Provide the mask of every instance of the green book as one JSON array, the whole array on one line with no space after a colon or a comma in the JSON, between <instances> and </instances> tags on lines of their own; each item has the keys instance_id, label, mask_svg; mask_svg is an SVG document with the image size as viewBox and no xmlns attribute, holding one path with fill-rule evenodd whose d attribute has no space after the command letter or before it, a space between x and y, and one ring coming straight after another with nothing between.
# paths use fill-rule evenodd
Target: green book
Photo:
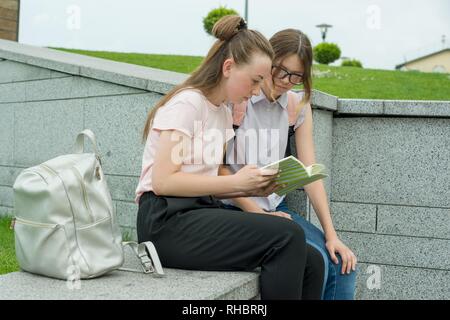
<instances>
[{"instance_id":1,"label":"green book","mask_svg":"<svg viewBox=\"0 0 450 320\"><path fill-rule=\"evenodd\" d=\"M290 156L261 168L262 171L272 175L274 171L278 170L280 177L276 178L277 185L287 185L275 192L277 195L282 196L290 192L310 183L329 176L326 173L326 167L322 164L313 164L307 167L303 163L293 156Z\"/></svg>"}]
</instances>

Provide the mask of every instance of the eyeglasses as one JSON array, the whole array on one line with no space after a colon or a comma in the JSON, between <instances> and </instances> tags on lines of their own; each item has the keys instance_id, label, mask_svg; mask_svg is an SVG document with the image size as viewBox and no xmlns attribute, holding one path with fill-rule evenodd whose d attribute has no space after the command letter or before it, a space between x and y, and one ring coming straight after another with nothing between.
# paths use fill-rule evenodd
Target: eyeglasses
<instances>
[{"instance_id":1,"label":"eyeglasses","mask_svg":"<svg viewBox=\"0 0 450 320\"><path fill-rule=\"evenodd\" d=\"M292 73L280 66L276 65L275 65L273 66L272 67L272 76L278 79L283 79L287 77L288 77L290 83L294 85L298 85L302 83L303 83L303 74L297 73Z\"/></svg>"}]
</instances>

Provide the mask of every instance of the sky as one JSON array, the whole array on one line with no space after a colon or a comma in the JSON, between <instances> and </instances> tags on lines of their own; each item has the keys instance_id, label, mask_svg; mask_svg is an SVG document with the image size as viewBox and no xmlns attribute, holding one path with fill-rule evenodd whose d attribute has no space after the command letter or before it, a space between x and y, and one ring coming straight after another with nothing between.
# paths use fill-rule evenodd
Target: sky
<instances>
[{"instance_id":1,"label":"sky","mask_svg":"<svg viewBox=\"0 0 450 320\"><path fill-rule=\"evenodd\" d=\"M126 0L21 0L19 35L19 42L33 45L107 51L205 56L215 40L204 31L202 21L209 11L220 6L234 9L244 16L245 0ZM334 26L327 31L326 41L338 44L344 57L359 59L366 68L391 69L406 61L450 46L450 0L316 0L312 1L296 0L248 0L248 20L249 28L256 29L269 38L277 31L287 28L297 28L307 34L314 46L322 41L320 32L316 25L326 23ZM443 34L446 40L444 45L442 39Z\"/></svg>"}]
</instances>

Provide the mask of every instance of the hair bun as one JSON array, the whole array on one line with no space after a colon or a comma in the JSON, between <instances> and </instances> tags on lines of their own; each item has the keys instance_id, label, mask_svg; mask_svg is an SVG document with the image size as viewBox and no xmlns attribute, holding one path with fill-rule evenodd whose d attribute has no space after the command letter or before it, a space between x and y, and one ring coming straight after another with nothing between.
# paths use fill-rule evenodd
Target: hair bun
<instances>
[{"instance_id":1,"label":"hair bun","mask_svg":"<svg viewBox=\"0 0 450 320\"><path fill-rule=\"evenodd\" d=\"M214 25L212 29L212 35L218 39L224 41L228 41L241 30L247 30L247 24L245 20L241 17L237 15L227 15L218 20Z\"/></svg>"}]
</instances>

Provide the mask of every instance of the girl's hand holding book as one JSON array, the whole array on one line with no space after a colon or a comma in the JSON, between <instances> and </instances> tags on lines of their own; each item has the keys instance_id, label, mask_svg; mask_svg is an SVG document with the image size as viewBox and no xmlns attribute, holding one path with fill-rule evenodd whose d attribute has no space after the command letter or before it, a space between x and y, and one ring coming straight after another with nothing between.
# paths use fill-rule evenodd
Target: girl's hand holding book
<instances>
[{"instance_id":1,"label":"girl's hand holding book","mask_svg":"<svg viewBox=\"0 0 450 320\"><path fill-rule=\"evenodd\" d=\"M263 172L255 165L247 165L241 169L233 175L235 180L236 191L240 191L245 192L250 194L248 195L253 195L270 192L269 194L273 193L273 190L276 190L277 186L275 180L278 176L278 172L274 170L274 174L267 175Z\"/></svg>"}]
</instances>

